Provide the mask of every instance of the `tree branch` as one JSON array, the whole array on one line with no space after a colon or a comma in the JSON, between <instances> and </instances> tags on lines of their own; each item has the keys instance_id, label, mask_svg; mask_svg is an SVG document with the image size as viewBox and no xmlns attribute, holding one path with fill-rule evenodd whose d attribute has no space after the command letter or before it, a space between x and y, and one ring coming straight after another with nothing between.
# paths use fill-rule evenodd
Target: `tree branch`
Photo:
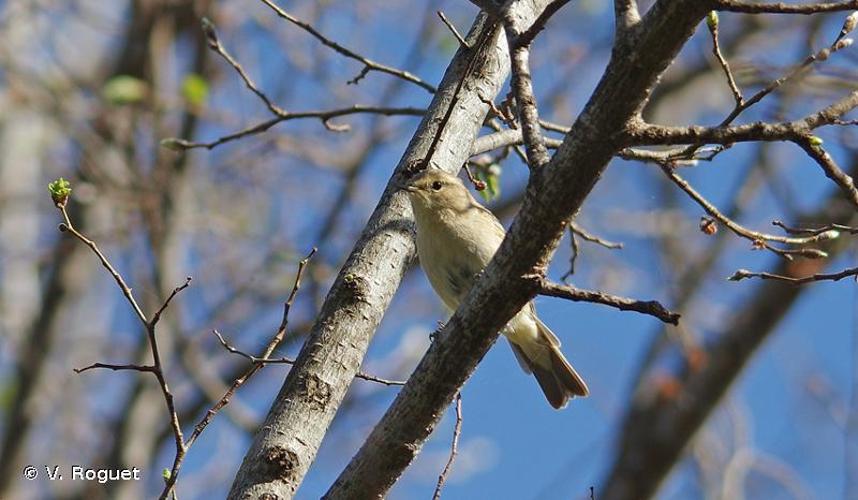
<instances>
[{"instance_id":1,"label":"tree branch","mask_svg":"<svg viewBox=\"0 0 858 500\"><path fill-rule=\"evenodd\" d=\"M638 9L637 0L614 0L615 22L615 43L625 43L628 41L623 39L627 38L628 33L634 26L640 22L640 15Z\"/></svg>"},{"instance_id":2,"label":"tree branch","mask_svg":"<svg viewBox=\"0 0 858 500\"><path fill-rule=\"evenodd\" d=\"M858 91L853 91L842 99L818 112L796 121L775 123L757 122L743 125L707 127L693 125L689 127L653 125L635 121L628 128L629 146L639 145L716 144L726 145L738 142L763 141L797 141L807 137L816 128L837 123L841 117L858 106Z\"/></svg>"},{"instance_id":3,"label":"tree branch","mask_svg":"<svg viewBox=\"0 0 858 500\"><path fill-rule=\"evenodd\" d=\"M710 215L728 228L737 235L750 241L756 249L764 248L791 261L793 255L798 255L808 258L823 258L829 256L824 252L814 248L785 249L772 246L768 242L774 242L793 245L805 245L829 240L838 237L834 234L825 232L814 235L799 237L792 237L773 235L748 229L729 218L698 192L684 179L677 174L672 166L665 164L660 166L671 181L681 189Z\"/></svg>"},{"instance_id":4,"label":"tree branch","mask_svg":"<svg viewBox=\"0 0 858 500\"><path fill-rule=\"evenodd\" d=\"M273 405L243 461L231 489L230 498L256 497L268 494L285 498L293 496L314 459L320 443L360 366L370 340L414 255L410 207L405 196L397 191L399 175L416 162L423 162L436 134L442 133L441 143L432 156L432 163L449 171L457 171L468 157L472 143L488 112L488 107L479 96L496 96L508 71L508 56L498 43L499 28L482 14L475 23L468 38L473 48L458 51L374 212L328 294L309 336ZM457 102L442 132L438 129L454 98ZM488 41L481 47L473 46L473 42L485 35ZM466 71L472 59L478 61L473 71ZM469 73L465 85L460 85L465 73Z\"/></svg>"},{"instance_id":5,"label":"tree branch","mask_svg":"<svg viewBox=\"0 0 858 500\"><path fill-rule=\"evenodd\" d=\"M786 282L795 285L799 285L813 282L826 281L838 281L844 278L858 276L858 267L852 267L839 272L831 273L817 273L807 276L799 277L795 277L766 272L753 272L743 269L738 270L727 279L730 281L739 281L749 278L759 278L765 280L773 280Z\"/></svg>"},{"instance_id":6,"label":"tree branch","mask_svg":"<svg viewBox=\"0 0 858 500\"><path fill-rule=\"evenodd\" d=\"M781 2L775 3L749 3L737 0L717 0L715 10L753 14L800 14L805 15L858 9L858 0L849 0L841 2L816 3L806 4L790 4Z\"/></svg>"},{"instance_id":7,"label":"tree branch","mask_svg":"<svg viewBox=\"0 0 858 500\"><path fill-rule=\"evenodd\" d=\"M272 0L260 0L266 5L279 17L302 29L317 39L324 45L344 56L362 63L364 67L360 74L348 83L354 85L370 71L377 71L391 75L422 87L430 93L436 92L436 88L410 72L397 69L377 62L363 56L331 40L323 35L311 25L295 17L278 6Z\"/></svg>"},{"instance_id":8,"label":"tree branch","mask_svg":"<svg viewBox=\"0 0 858 500\"><path fill-rule=\"evenodd\" d=\"M617 296L597 291L580 289L576 287L554 283L544 280L540 280L541 282L538 294L543 295L562 298L576 302L586 302L602 304L624 311L632 311L652 316L666 323L677 325L680 318L680 314L672 312L656 300L644 301Z\"/></svg>"},{"instance_id":9,"label":"tree branch","mask_svg":"<svg viewBox=\"0 0 858 500\"><path fill-rule=\"evenodd\" d=\"M624 418L614 461L597 497L601 500L626 500L652 497L679 457L758 348L772 333L806 288L797 286L783 286L782 282L769 281L758 284L751 300L743 301L718 334L712 337L718 339L705 347L706 364L694 370L687 363L675 373L678 391L672 398L659 397L653 386L653 377L642 374L627 414ZM834 191L816 214L808 220L836 220L844 222L854 221L854 208L841 202L839 192ZM772 274L784 276L793 276L793 263L781 261ZM845 239L835 240L828 251L833 256L843 253L848 247Z\"/></svg>"},{"instance_id":10,"label":"tree branch","mask_svg":"<svg viewBox=\"0 0 858 500\"><path fill-rule=\"evenodd\" d=\"M675 56L708 10L708 2L661 0L654 5L641 23L638 43L616 48L601 81L559 150L544 168L532 171L522 208L500 248L456 312L438 335L412 376L359 451L328 492L326 498L382 498L416 455L436 424L441 412L474 370L477 364L496 339L499 331L538 291L538 284L528 276L542 275L571 217L579 208L610 160L621 147L622 138L617 134L631 118L639 113L658 78Z\"/></svg>"},{"instance_id":11,"label":"tree branch","mask_svg":"<svg viewBox=\"0 0 858 500\"><path fill-rule=\"evenodd\" d=\"M439 476L437 484L433 494L433 500L439 500L441 496L441 491L446 481L453 464L458 453L458 444L463 421L462 410L462 399L461 394L457 394L455 400L455 408L456 418L451 446L450 454L444 468Z\"/></svg>"}]
</instances>

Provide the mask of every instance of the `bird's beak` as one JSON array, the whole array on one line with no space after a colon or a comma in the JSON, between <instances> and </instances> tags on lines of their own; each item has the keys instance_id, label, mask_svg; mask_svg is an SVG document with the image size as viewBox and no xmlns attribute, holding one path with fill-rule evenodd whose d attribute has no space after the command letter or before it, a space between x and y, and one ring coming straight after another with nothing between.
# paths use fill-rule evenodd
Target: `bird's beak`
<instances>
[{"instance_id":1,"label":"bird's beak","mask_svg":"<svg viewBox=\"0 0 858 500\"><path fill-rule=\"evenodd\" d=\"M407 181L400 180L395 184L398 189L406 191L410 193L417 192L418 188L412 185Z\"/></svg>"}]
</instances>

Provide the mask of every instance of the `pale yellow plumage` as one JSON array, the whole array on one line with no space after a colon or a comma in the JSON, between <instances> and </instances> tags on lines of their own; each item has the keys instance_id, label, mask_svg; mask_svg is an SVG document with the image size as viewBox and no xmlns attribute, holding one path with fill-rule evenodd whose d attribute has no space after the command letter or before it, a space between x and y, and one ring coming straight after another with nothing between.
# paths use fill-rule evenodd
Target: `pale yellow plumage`
<instances>
[{"instance_id":1,"label":"pale yellow plumage","mask_svg":"<svg viewBox=\"0 0 858 500\"><path fill-rule=\"evenodd\" d=\"M419 173L410 180L405 188L408 192L417 225L417 250L421 265L433 288L447 308L455 310L470 288L479 272L488 264L505 236L505 230L493 214L477 202L458 178L438 169L430 169ZM507 325L503 332L510 342L521 366L529 373L533 373L550 403L556 408L563 408L571 397L588 395L587 386L561 353L559 340L537 317L533 304L529 303Z\"/></svg>"}]
</instances>

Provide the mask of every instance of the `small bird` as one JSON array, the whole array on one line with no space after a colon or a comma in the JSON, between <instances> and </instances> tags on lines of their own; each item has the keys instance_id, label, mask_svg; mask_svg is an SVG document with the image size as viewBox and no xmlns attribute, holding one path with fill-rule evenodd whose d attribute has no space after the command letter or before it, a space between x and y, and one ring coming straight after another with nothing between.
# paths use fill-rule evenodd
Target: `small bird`
<instances>
[{"instance_id":1,"label":"small bird","mask_svg":"<svg viewBox=\"0 0 858 500\"><path fill-rule=\"evenodd\" d=\"M417 227L416 245L420 263L434 290L448 309L454 311L467 294L479 273L485 268L496 252L505 236L505 229L490 211L477 202L459 178L436 168L429 168L417 173L403 185L409 196ZM505 327L502 333L506 336L519 363L525 372L533 374L550 404L557 409L565 407L569 399L575 396L588 396L588 386L561 353L559 339L538 317L532 302L526 305Z\"/></svg>"}]
</instances>

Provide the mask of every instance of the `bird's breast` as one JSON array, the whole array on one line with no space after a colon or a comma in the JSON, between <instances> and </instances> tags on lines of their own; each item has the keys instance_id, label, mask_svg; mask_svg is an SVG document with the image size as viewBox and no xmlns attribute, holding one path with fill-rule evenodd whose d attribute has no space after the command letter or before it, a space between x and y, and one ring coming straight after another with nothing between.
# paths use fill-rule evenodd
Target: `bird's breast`
<instances>
[{"instance_id":1,"label":"bird's breast","mask_svg":"<svg viewBox=\"0 0 858 500\"><path fill-rule=\"evenodd\" d=\"M417 240L417 250L421 265L434 290L448 308L454 310L473 284L475 277L485 266L491 258L495 249L480 248L479 242L468 238L450 228L422 225L418 223Z\"/></svg>"}]
</instances>

